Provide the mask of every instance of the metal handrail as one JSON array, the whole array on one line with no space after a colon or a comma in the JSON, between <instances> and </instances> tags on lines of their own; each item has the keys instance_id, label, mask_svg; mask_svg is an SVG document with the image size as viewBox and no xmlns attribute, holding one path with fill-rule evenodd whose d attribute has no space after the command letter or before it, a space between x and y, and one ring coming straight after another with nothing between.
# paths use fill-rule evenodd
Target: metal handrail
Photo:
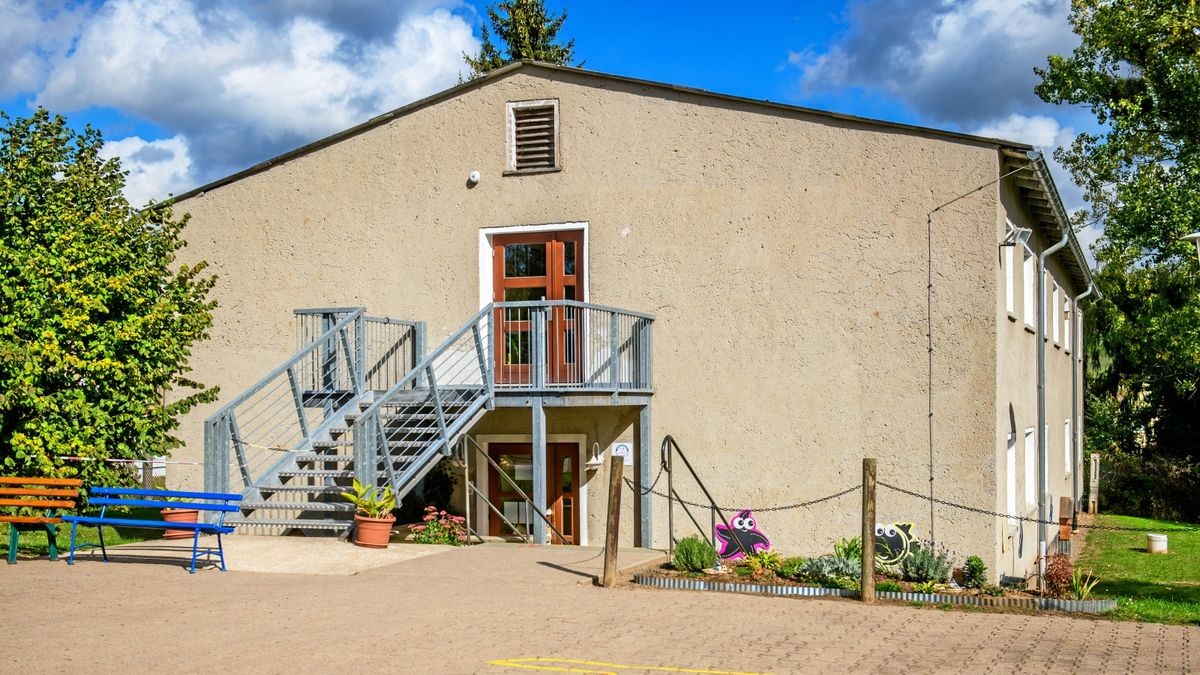
<instances>
[{"instance_id":1,"label":"metal handrail","mask_svg":"<svg viewBox=\"0 0 1200 675\"><path fill-rule=\"evenodd\" d=\"M286 372L309 355L316 349L325 344L331 338L361 316L366 309L361 307L354 310L316 338L306 347L299 351L283 363L221 408L215 413L207 418L206 422L217 420L239 404L243 403L273 380Z\"/></svg>"},{"instance_id":2,"label":"metal handrail","mask_svg":"<svg viewBox=\"0 0 1200 675\"><path fill-rule=\"evenodd\" d=\"M693 468L675 439L670 435L666 435L663 440L660 449L664 469L667 475L668 489L668 557L673 560L674 538L674 524L673 507L675 500L679 501L698 529L701 528L674 489L673 484L673 457L677 454L708 501L712 512L719 516L726 528L732 533L733 529L729 521ZM752 553L746 550L737 537L733 535L733 541L743 553L748 556Z\"/></svg>"},{"instance_id":3,"label":"metal handrail","mask_svg":"<svg viewBox=\"0 0 1200 675\"><path fill-rule=\"evenodd\" d=\"M475 451L493 467L501 478L509 483L512 487L525 501L528 505L530 510L543 520L547 525L561 541L566 542L567 538L551 521L541 510L537 509L532 500L516 483L512 478L508 476L494 460L484 452L478 442L468 436L464 436L464 447L468 441L474 447ZM478 491L477 487L471 486L496 513L516 532L516 528L500 513L487 497ZM464 451L463 458L469 470L469 456ZM528 523L526 523L526 534L524 538L527 542L529 536Z\"/></svg>"}]
</instances>

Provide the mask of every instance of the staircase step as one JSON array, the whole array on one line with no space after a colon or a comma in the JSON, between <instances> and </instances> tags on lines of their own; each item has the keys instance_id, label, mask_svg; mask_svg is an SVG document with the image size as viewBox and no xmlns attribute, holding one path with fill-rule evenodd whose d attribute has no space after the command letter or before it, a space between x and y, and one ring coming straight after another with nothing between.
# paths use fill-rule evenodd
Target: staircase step
<instances>
[{"instance_id":1,"label":"staircase step","mask_svg":"<svg viewBox=\"0 0 1200 675\"><path fill-rule=\"evenodd\" d=\"M310 446L315 449L333 449L352 445L352 441L347 439L343 439L331 440L313 440Z\"/></svg>"},{"instance_id":2,"label":"staircase step","mask_svg":"<svg viewBox=\"0 0 1200 675\"><path fill-rule=\"evenodd\" d=\"M250 501L239 504L243 510L256 510L260 509L335 512L353 512L355 507L347 502L300 502Z\"/></svg>"},{"instance_id":3,"label":"staircase step","mask_svg":"<svg viewBox=\"0 0 1200 675\"><path fill-rule=\"evenodd\" d=\"M260 492L267 493L289 493L298 494L307 493L311 494L338 493L346 490L347 486L339 486L335 485L331 486L322 485L306 486L260 486L257 488Z\"/></svg>"},{"instance_id":4,"label":"staircase step","mask_svg":"<svg viewBox=\"0 0 1200 675\"><path fill-rule=\"evenodd\" d=\"M297 454L295 460L298 462L353 462L353 456L349 455L314 453Z\"/></svg>"},{"instance_id":5,"label":"staircase step","mask_svg":"<svg viewBox=\"0 0 1200 675\"><path fill-rule=\"evenodd\" d=\"M301 469L297 470L280 471L276 474L281 477L303 478L301 477L316 478L352 478L354 474L352 470L330 470Z\"/></svg>"},{"instance_id":6,"label":"staircase step","mask_svg":"<svg viewBox=\"0 0 1200 675\"><path fill-rule=\"evenodd\" d=\"M251 526L282 527L298 529L320 529L341 531L349 529L353 524L353 520L319 519L264 519L231 517L226 519L225 524L237 527Z\"/></svg>"}]
</instances>

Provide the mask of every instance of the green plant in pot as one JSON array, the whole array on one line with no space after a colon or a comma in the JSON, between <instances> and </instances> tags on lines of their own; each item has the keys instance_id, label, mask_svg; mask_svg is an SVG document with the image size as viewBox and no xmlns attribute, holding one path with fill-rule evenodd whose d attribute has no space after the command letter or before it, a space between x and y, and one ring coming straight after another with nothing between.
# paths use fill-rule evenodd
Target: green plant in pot
<instances>
[{"instance_id":1,"label":"green plant in pot","mask_svg":"<svg viewBox=\"0 0 1200 675\"><path fill-rule=\"evenodd\" d=\"M340 493L342 497L355 506L355 532L354 541L356 545L375 548L387 548L391 532L396 519L392 511L396 505L396 497L391 488L386 486L381 489L374 486L367 486L354 479L352 491Z\"/></svg>"}]
</instances>

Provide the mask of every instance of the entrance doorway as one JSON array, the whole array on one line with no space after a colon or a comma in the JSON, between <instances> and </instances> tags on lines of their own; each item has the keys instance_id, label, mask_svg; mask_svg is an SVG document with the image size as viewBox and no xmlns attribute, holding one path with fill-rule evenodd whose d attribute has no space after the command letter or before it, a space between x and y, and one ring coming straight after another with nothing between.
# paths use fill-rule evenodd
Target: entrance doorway
<instances>
[{"instance_id":1,"label":"entrance doorway","mask_svg":"<svg viewBox=\"0 0 1200 675\"><path fill-rule=\"evenodd\" d=\"M493 302L518 302L568 300L580 300L583 286L583 233L580 229L554 232L531 232L492 237L493 255ZM518 307L497 311L495 336L496 362L496 379L498 384L533 384L534 332L535 311L531 308ZM546 314L545 358L547 384L577 383L580 379L579 357L581 332L578 328L578 312L575 308L558 306Z\"/></svg>"},{"instance_id":2,"label":"entrance doorway","mask_svg":"<svg viewBox=\"0 0 1200 675\"><path fill-rule=\"evenodd\" d=\"M532 532L534 518L538 517L530 511L530 507L514 488L513 483L532 498L533 494L533 476L532 443L489 443L488 454L508 479L503 479L494 466L488 465L489 499L518 530L514 531L493 511L489 511L489 532L502 535L524 535L527 529ZM577 468L579 446L574 443L547 443L547 516L563 537L550 531L551 544L577 544L579 476Z\"/></svg>"}]
</instances>

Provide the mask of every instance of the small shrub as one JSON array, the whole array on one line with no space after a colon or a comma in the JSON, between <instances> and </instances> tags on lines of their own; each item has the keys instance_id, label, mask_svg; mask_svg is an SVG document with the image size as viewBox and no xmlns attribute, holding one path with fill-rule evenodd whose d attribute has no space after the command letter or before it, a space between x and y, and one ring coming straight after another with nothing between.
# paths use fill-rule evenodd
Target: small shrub
<instances>
[{"instance_id":1,"label":"small shrub","mask_svg":"<svg viewBox=\"0 0 1200 675\"><path fill-rule=\"evenodd\" d=\"M801 575L807 579L817 583L824 584L835 580L840 577L856 578L861 576L861 560L843 558L831 555L825 555L808 561L801 570Z\"/></svg>"},{"instance_id":2,"label":"small shrub","mask_svg":"<svg viewBox=\"0 0 1200 675\"><path fill-rule=\"evenodd\" d=\"M999 597L1004 595L1005 591L1002 587L990 584L985 584L980 589L984 595L995 597Z\"/></svg>"},{"instance_id":3,"label":"small shrub","mask_svg":"<svg viewBox=\"0 0 1200 675\"><path fill-rule=\"evenodd\" d=\"M781 576L789 578L795 578L800 575L803 569L804 565L808 562L806 558L800 557L791 557L783 560L777 573Z\"/></svg>"},{"instance_id":4,"label":"small shrub","mask_svg":"<svg viewBox=\"0 0 1200 675\"><path fill-rule=\"evenodd\" d=\"M883 592L903 592L903 586L897 582L892 580L885 580L876 584L876 591Z\"/></svg>"},{"instance_id":5,"label":"small shrub","mask_svg":"<svg viewBox=\"0 0 1200 675\"><path fill-rule=\"evenodd\" d=\"M753 570L747 566L743 565L738 566L733 568L734 573L740 576L744 576L748 577L754 574Z\"/></svg>"},{"instance_id":6,"label":"small shrub","mask_svg":"<svg viewBox=\"0 0 1200 675\"><path fill-rule=\"evenodd\" d=\"M938 582L931 580L914 584L914 591L919 593L930 594L935 594L940 590L941 586Z\"/></svg>"},{"instance_id":7,"label":"small shrub","mask_svg":"<svg viewBox=\"0 0 1200 675\"><path fill-rule=\"evenodd\" d=\"M856 537L841 539L834 543L833 550L835 556L850 559L857 559L861 560L862 554L862 544L861 537Z\"/></svg>"},{"instance_id":8,"label":"small shrub","mask_svg":"<svg viewBox=\"0 0 1200 675\"><path fill-rule=\"evenodd\" d=\"M705 569L713 568L717 561L717 554L710 542L699 536L693 535L680 540L674 548L673 561L675 568L684 572L697 573Z\"/></svg>"},{"instance_id":9,"label":"small shrub","mask_svg":"<svg viewBox=\"0 0 1200 675\"><path fill-rule=\"evenodd\" d=\"M450 514L443 510L439 511L434 505L426 506L423 523L410 528L414 535L414 541L418 543L460 546L466 543L467 537L465 523L465 518Z\"/></svg>"},{"instance_id":10,"label":"small shrub","mask_svg":"<svg viewBox=\"0 0 1200 675\"><path fill-rule=\"evenodd\" d=\"M900 567L905 580L917 582L926 582L931 581L944 584L949 581L952 566L952 562L949 552L943 550L936 553L928 546L919 546L913 545L908 556L901 561Z\"/></svg>"},{"instance_id":11,"label":"small shrub","mask_svg":"<svg viewBox=\"0 0 1200 675\"><path fill-rule=\"evenodd\" d=\"M1085 573L1077 567L1073 572L1071 582L1071 593L1074 599L1081 601L1088 600L1094 587L1099 583L1099 579L1092 577L1091 572Z\"/></svg>"},{"instance_id":12,"label":"small shrub","mask_svg":"<svg viewBox=\"0 0 1200 675\"><path fill-rule=\"evenodd\" d=\"M1052 554L1046 558L1045 570L1043 580L1046 593L1054 597L1062 597L1071 591L1074 573L1073 566L1069 557L1063 554Z\"/></svg>"},{"instance_id":13,"label":"small shrub","mask_svg":"<svg viewBox=\"0 0 1200 675\"><path fill-rule=\"evenodd\" d=\"M987 568L982 559L978 556L969 556L966 561L963 572L964 582L964 587L969 588L981 588L987 581L986 572Z\"/></svg>"},{"instance_id":14,"label":"small shrub","mask_svg":"<svg viewBox=\"0 0 1200 675\"><path fill-rule=\"evenodd\" d=\"M783 558L777 551L769 550L764 550L750 555L745 558L744 564L756 575L775 573L779 570L783 563Z\"/></svg>"}]
</instances>

